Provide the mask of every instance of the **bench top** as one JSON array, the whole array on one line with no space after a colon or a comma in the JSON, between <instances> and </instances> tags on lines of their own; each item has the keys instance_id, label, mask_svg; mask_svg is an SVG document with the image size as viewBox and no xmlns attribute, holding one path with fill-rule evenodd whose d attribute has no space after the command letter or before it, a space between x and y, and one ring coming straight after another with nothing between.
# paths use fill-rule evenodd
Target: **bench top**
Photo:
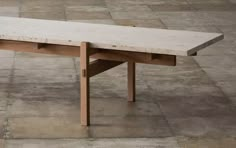
<instances>
[{"instance_id":1,"label":"bench top","mask_svg":"<svg viewBox=\"0 0 236 148\"><path fill-rule=\"evenodd\" d=\"M92 47L113 50L130 51L159 54L178 55L186 56L191 55L204 48L222 39L223 39L223 34L217 33L208 33L188 31L182 31L162 29L158 29L135 27L120 26L112 25L94 24L73 22L57 21L46 20L32 19L21 18L5 17L0 17L0 39L7 40L24 41L40 43L56 44L61 45L79 46L82 41L90 42Z\"/></svg>"}]
</instances>

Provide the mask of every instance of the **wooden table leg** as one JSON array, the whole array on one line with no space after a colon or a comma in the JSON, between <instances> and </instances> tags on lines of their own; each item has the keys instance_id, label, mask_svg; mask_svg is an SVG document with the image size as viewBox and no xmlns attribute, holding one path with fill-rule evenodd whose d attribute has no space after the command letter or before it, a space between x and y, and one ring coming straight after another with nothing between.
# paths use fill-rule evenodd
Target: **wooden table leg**
<instances>
[{"instance_id":1,"label":"wooden table leg","mask_svg":"<svg viewBox=\"0 0 236 148\"><path fill-rule=\"evenodd\" d=\"M131 102L135 102L135 84L136 86L135 81L135 62L128 62L128 101Z\"/></svg>"},{"instance_id":2,"label":"wooden table leg","mask_svg":"<svg viewBox=\"0 0 236 148\"><path fill-rule=\"evenodd\" d=\"M90 43L82 42L80 48L80 90L81 108L81 125L86 126L88 126L90 123L90 104L89 87L89 73L88 69L89 63L89 49L88 44Z\"/></svg>"}]
</instances>

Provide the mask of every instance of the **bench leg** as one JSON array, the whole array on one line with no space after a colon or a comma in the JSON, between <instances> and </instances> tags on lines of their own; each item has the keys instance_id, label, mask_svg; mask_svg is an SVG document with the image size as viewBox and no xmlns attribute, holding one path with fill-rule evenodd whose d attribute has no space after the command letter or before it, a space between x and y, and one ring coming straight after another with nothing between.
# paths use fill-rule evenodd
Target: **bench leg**
<instances>
[{"instance_id":1,"label":"bench leg","mask_svg":"<svg viewBox=\"0 0 236 148\"><path fill-rule=\"evenodd\" d=\"M131 102L135 102L135 62L128 62L128 101Z\"/></svg>"},{"instance_id":2,"label":"bench leg","mask_svg":"<svg viewBox=\"0 0 236 148\"><path fill-rule=\"evenodd\" d=\"M89 87L89 73L88 69L89 63L89 54L88 43L84 42L82 42L80 48L80 90L81 108L81 125L86 126L88 126L90 123L90 104Z\"/></svg>"}]
</instances>

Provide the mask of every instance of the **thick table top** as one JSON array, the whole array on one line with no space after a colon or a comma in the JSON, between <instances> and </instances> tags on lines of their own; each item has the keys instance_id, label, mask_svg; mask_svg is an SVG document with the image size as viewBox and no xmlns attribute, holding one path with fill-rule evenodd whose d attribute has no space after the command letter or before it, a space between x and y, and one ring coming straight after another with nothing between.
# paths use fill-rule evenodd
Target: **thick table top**
<instances>
[{"instance_id":1,"label":"thick table top","mask_svg":"<svg viewBox=\"0 0 236 148\"><path fill-rule=\"evenodd\" d=\"M111 25L95 24L72 22L56 21L46 20L30 19L22 18L0 17L0 39L9 40L24 41L40 43L47 43L52 44L65 45L80 46L80 43L84 41L91 43L91 46L95 48L100 48L112 50L131 51L139 52L160 54L179 55L187 56L192 54L222 39L223 39L223 34L217 33L208 33L188 31L182 31L162 29L157 29L134 27L121 26Z\"/></svg>"}]
</instances>

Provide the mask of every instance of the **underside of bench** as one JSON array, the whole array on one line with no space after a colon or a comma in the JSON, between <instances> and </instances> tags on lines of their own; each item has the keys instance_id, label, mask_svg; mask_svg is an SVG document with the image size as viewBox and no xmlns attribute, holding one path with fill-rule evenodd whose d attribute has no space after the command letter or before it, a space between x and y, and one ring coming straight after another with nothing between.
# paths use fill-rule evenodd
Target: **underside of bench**
<instances>
[{"instance_id":1,"label":"underside of bench","mask_svg":"<svg viewBox=\"0 0 236 148\"><path fill-rule=\"evenodd\" d=\"M172 55L155 54L149 53L136 52L128 51L110 50L106 49L99 49L89 48L90 53L94 53L92 54L91 54L90 58L108 60L117 61L121 61L126 62L131 61L136 63L140 63L153 64L162 65L175 66L176 64L176 56ZM81 51L79 46L70 46L62 45L48 44L40 43L26 42L18 41L0 40L0 49L5 50L11 50L21 52L41 53L42 54L52 54L56 55L69 56L79 57Z\"/></svg>"},{"instance_id":2,"label":"underside of bench","mask_svg":"<svg viewBox=\"0 0 236 148\"><path fill-rule=\"evenodd\" d=\"M89 93L89 78L103 72L126 62L128 63L128 70L127 68L128 74L128 102L135 102L135 63L140 63L161 65L174 66L176 65L176 56L172 55L154 54L150 53L146 53L127 51L112 50L104 49L98 49L90 48L88 42L82 42L80 46L69 46L63 45L47 44L28 42L14 41L4 40L0 40L0 49L5 50L11 50L21 52L26 52L46 54L52 54L56 55L69 56L80 57L80 86L81 92L80 96L81 100L81 124L86 126L90 125L90 115L89 110L90 112ZM89 62L90 58L96 59L95 61Z\"/></svg>"}]
</instances>

